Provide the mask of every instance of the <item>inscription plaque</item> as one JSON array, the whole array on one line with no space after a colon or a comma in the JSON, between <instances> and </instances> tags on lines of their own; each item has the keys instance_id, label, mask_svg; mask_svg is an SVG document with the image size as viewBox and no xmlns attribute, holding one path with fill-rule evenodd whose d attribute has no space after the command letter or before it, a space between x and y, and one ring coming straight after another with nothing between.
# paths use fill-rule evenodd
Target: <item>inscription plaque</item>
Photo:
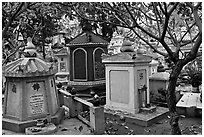
<instances>
[{"instance_id":1,"label":"inscription plaque","mask_svg":"<svg viewBox=\"0 0 204 137\"><path fill-rule=\"evenodd\" d=\"M42 94L33 94L35 95L31 95L30 98L30 111L32 115L40 114L44 113L45 108L44 103L44 95Z\"/></svg>"}]
</instances>

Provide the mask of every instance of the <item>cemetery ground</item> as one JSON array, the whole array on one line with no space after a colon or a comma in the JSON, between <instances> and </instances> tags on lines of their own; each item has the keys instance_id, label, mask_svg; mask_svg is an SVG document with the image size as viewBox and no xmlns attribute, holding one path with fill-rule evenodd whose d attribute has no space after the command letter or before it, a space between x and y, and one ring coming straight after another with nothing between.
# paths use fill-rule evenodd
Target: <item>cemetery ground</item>
<instances>
[{"instance_id":1,"label":"cemetery ground","mask_svg":"<svg viewBox=\"0 0 204 137\"><path fill-rule=\"evenodd\" d=\"M111 117L106 117L106 123L104 136L105 134L116 135L126 135L130 134L135 135L170 135L170 126L168 122L169 120L168 116L161 120L148 127L144 127L140 126L134 124L126 123L117 119L113 116ZM58 126L58 130L53 134L56 135L89 135L93 134L88 126L83 123L77 119L75 118L67 118L59 125ZM188 118L188 117L181 116L180 121L179 119L180 126L182 133L182 135L201 135L202 133L202 121L201 117ZM21 135L25 133L18 133L6 130L2 130L2 134L5 135ZM82 127L80 132L80 130L80 127Z\"/></svg>"},{"instance_id":2,"label":"cemetery ground","mask_svg":"<svg viewBox=\"0 0 204 137\"><path fill-rule=\"evenodd\" d=\"M169 124L169 118L168 114L162 119L147 127L141 126L131 123L126 122L125 120L121 120L120 118L113 115L106 115L105 113L105 128L104 135L170 135L170 132L171 128ZM57 135L93 135L91 128L77 118L73 118L67 117L65 116L64 120L62 120L62 122L58 127L57 131L52 134ZM180 118L179 123L182 134L183 135L201 135L202 133L202 117L187 117L183 115L180 115ZM2 129L2 135L21 135L26 133L18 133ZM182 89L189 93L190 88L189 87L188 88L184 88Z\"/></svg>"}]
</instances>

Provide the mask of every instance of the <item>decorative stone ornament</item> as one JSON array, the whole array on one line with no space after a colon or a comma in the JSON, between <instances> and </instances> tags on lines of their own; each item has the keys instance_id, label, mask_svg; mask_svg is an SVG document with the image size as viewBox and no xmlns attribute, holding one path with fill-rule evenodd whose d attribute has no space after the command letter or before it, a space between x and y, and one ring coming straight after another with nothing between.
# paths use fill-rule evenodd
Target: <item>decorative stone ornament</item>
<instances>
[{"instance_id":1,"label":"decorative stone ornament","mask_svg":"<svg viewBox=\"0 0 204 137\"><path fill-rule=\"evenodd\" d=\"M35 47L32 42L32 38L28 37L27 40L27 46L26 46L24 51L25 55L25 57L36 57L37 55L37 53Z\"/></svg>"},{"instance_id":2,"label":"decorative stone ornament","mask_svg":"<svg viewBox=\"0 0 204 137\"><path fill-rule=\"evenodd\" d=\"M128 40L124 40L122 46L120 50L122 52L134 52L134 49L132 45L135 43Z\"/></svg>"}]
</instances>

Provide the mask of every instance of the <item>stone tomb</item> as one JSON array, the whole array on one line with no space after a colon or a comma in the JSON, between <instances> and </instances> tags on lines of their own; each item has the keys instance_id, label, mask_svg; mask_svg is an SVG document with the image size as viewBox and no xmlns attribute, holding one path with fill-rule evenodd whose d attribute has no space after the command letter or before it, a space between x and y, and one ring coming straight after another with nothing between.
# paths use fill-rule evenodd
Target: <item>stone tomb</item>
<instances>
[{"instance_id":1,"label":"stone tomb","mask_svg":"<svg viewBox=\"0 0 204 137\"><path fill-rule=\"evenodd\" d=\"M40 59L36 57L37 53L31 39L28 39L28 43L25 49L24 54L25 52L25 57L12 62L3 67L3 74L6 79L6 85L5 98L3 112L3 121L2 125L3 129L11 130L17 132L24 132L26 127L34 126L36 124L36 120L39 119L46 118L49 113L52 117L52 121L56 124L59 123L64 114L64 110L59 106L58 92L56 92L54 75L57 71L57 67L53 64L47 63Z\"/></svg>"},{"instance_id":2,"label":"stone tomb","mask_svg":"<svg viewBox=\"0 0 204 137\"><path fill-rule=\"evenodd\" d=\"M150 93L155 96L155 95L157 96L161 93L158 93L158 90L163 89L163 90L167 90L169 83L169 78L170 74L167 72L157 72L153 74L154 75L149 76L149 81Z\"/></svg>"},{"instance_id":3,"label":"stone tomb","mask_svg":"<svg viewBox=\"0 0 204 137\"><path fill-rule=\"evenodd\" d=\"M149 64L151 61L151 57L135 52L123 52L118 54L110 56L109 56L103 59L103 63L105 63L106 69L106 108L125 111L135 114L140 112L141 108L145 108L150 102L149 97Z\"/></svg>"},{"instance_id":4,"label":"stone tomb","mask_svg":"<svg viewBox=\"0 0 204 137\"><path fill-rule=\"evenodd\" d=\"M67 47L65 47L61 49L55 53L56 58L57 56L58 64L58 72L55 74L56 78L56 82L61 82L61 83L65 82L65 83L69 80L70 64L70 55L69 48Z\"/></svg>"},{"instance_id":5,"label":"stone tomb","mask_svg":"<svg viewBox=\"0 0 204 137\"><path fill-rule=\"evenodd\" d=\"M150 63L149 70L150 68L149 72L150 70L149 76L154 75L152 74L157 73L157 71L158 61L157 61L153 59L152 60Z\"/></svg>"},{"instance_id":6,"label":"stone tomb","mask_svg":"<svg viewBox=\"0 0 204 137\"><path fill-rule=\"evenodd\" d=\"M107 52L107 47L109 43L108 41L94 33L93 32L85 31L80 34L66 45L70 48L70 80L68 83L69 86L77 86L90 87L94 87L100 85L105 85L105 68L103 63L102 65L102 57L101 59L102 54L108 53Z\"/></svg>"}]
</instances>

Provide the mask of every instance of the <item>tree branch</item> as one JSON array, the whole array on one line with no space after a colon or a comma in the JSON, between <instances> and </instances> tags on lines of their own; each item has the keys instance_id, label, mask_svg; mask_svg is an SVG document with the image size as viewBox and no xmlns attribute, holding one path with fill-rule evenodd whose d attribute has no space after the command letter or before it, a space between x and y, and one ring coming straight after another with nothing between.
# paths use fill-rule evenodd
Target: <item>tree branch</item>
<instances>
[{"instance_id":1,"label":"tree branch","mask_svg":"<svg viewBox=\"0 0 204 137\"><path fill-rule=\"evenodd\" d=\"M158 2L158 4L160 8L160 9L165 16L166 14L160 2Z\"/></svg>"},{"instance_id":2,"label":"tree branch","mask_svg":"<svg viewBox=\"0 0 204 137\"><path fill-rule=\"evenodd\" d=\"M166 16L165 21L163 26L163 30L162 34L160 38L161 41L164 41L164 37L165 37L168 26L169 20L169 16Z\"/></svg>"},{"instance_id":3,"label":"tree branch","mask_svg":"<svg viewBox=\"0 0 204 137\"><path fill-rule=\"evenodd\" d=\"M198 11L199 5L200 7L202 3L199 3L195 6L194 6L189 2L185 3L190 7L193 13L195 20L197 26L198 26L200 33L202 33L202 23L200 17L199 19Z\"/></svg>"},{"instance_id":4,"label":"tree branch","mask_svg":"<svg viewBox=\"0 0 204 137\"><path fill-rule=\"evenodd\" d=\"M182 44L181 43L181 47L185 46L193 42L194 42L195 38L196 40L199 35L199 32L195 37L187 42L186 42Z\"/></svg>"},{"instance_id":5,"label":"tree branch","mask_svg":"<svg viewBox=\"0 0 204 137\"><path fill-rule=\"evenodd\" d=\"M39 27L42 27L42 22L41 22L38 27L36 31L34 33L32 37L32 40L34 38L37 32L41 29L43 29Z\"/></svg>"},{"instance_id":6,"label":"tree branch","mask_svg":"<svg viewBox=\"0 0 204 137\"><path fill-rule=\"evenodd\" d=\"M153 46L151 45L153 44L151 44L146 40L142 37L140 37L142 36L138 34L135 30L136 29L131 29L137 36L138 37L148 45L154 50L152 51L154 51L160 54L161 55L166 57L167 55L167 54L162 52L158 50Z\"/></svg>"},{"instance_id":7,"label":"tree branch","mask_svg":"<svg viewBox=\"0 0 204 137\"><path fill-rule=\"evenodd\" d=\"M2 65L3 66L11 56L15 54L19 49L20 48L25 46L23 45L19 45L21 46L16 47L15 51L14 51L9 55L6 57L7 58L3 60Z\"/></svg>"},{"instance_id":8,"label":"tree branch","mask_svg":"<svg viewBox=\"0 0 204 137\"><path fill-rule=\"evenodd\" d=\"M158 16L160 19L161 24L162 22L163 21L161 16L160 15L159 11L158 11L156 3L153 3L154 8L156 12L155 14L158 15Z\"/></svg>"},{"instance_id":9,"label":"tree branch","mask_svg":"<svg viewBox=\"0 0 204 137\"><path fill-rule=\"evenodd\" d=\"M161 32L159 24L159 21L156 13L157 11L155 4L154 3L152 4L154 9L153 11L155 15L157 21L156 21L159 34L159 38L161 36ZM162 22L162 21L161 20L161 22Z\"/></svg>"},{"instance_id":10,"label":"tree branch","mask_svg":"<svg viewBox=\"0 0 204 137\"><path fill-rule=\"evenodd\" d=\"M155 19L149 16L143 11L139 8L133 7L134 9L139 11L145 16L151 20L155 21L159 21L158 20L156 17Z\"/></svg>"},{"instance_id":11,"label":"tree branch","mask_svg":"<svg viewBox=\"0 0 204 137\"><path fill-rule=\"evenodd\" d=\"M176 38L174 38L174 37L170 30L168 28L167 31L170 37L169 39L172 41L173 41L174 45L178 45L179 42L178 42Z\"/></svg>"},{"instance_id":12,"label":"tree branch","mask_svg":"<svg viewBox=\"0 0 204 137\"><path fill-rule=\"evenodd\" d=\"M101 20L97 20L90 18L86 17L80 13L79 12L74 6L73 9L80 18L91 21L96 22L101 22L114 25L117 26L124 27L125 28L129 28L129 29L132 27L121 25L122 24L118 24L108 21Z\"/></svg>"},{"instance_id":13,"label":"tree branch","mask_svg":"<svg viewBox=\"0 0 204 137\"><path fill-rule=\"evenodd\" d=\"M173 14L172 13L176 8L179 3L177 1L169 11L168 14L169 15Z\"/></svg>"},{"instance_id":14,"label":"tree branch","mask_svg":"<svg viewBox=\"0 0 204 137\"><path fill-rule=\"evenodd\" d=\"M10 17L8 22L3 29L2 34L3 39L5 37L8 30L8 29L17 15L19 15L20 12L25 3L24 2L20 4L20 5L13 15Z\"/></svg>"},{"instance_id":15,"label":"tree branch","mask_svg":"<svg viewBox=\"0 0 204 137\"><path fill-rule=\"evenodd\" d=\"M122 22L128 26L130 25L119 15L117 11L115 11L115 9L108 3L107 2L108 6L112 9L109 9L113 11L113 13L118 20Z\"/></svg>"},{"instance_id":16,"label":"tree branch","mask_svg":"<svg viewBox=\"0 0 204 137\"><path fill-rule=\"evenodd\" d=\"M179 42L181 42L183 39L187 34L190 30L196 23L194 22L190 27L189 25L188 29L183 35Z\"/></svg>"},{"instance_id":17,"label":"tree branch","mask_svg":"<svg viewBox=\"0 0 204 137\"><path fill-rule=\"evenodd\" d=\"M136 27L151 37L157 40L159 40L159 38L151 33L147 31L137 23L136 19L135 19L129 9L125 3L123 3L123 4L131 17L135 24L135 28Z\"/></svg>"},{"instance_id":18,"label":"tree branch","mask_svg":"<svg viewBox=\"0 0 204 137\"><path fill-rule=\"evenodd\" d=\"M199 48L202 42L202 33L199 33L199 35L195 43L194 44L194 45L191 50L190 52L186 57L183 62L184 62L184 65L191 61L195 59Z\"/></svg>"}]
</instances>

